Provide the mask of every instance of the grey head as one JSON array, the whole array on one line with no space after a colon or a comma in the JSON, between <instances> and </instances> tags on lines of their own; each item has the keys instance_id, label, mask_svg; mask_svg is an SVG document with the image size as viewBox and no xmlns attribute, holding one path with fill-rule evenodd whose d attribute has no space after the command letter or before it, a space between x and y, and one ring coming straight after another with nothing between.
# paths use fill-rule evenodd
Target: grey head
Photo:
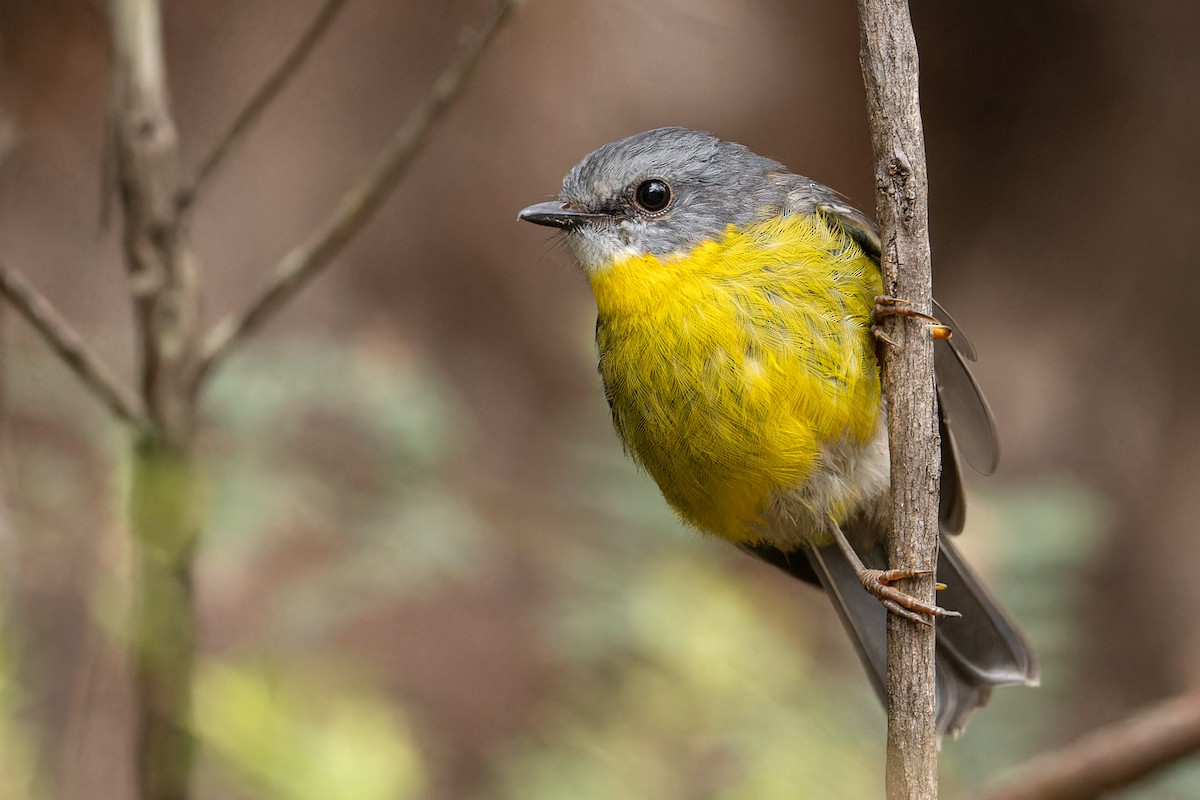
<instances>
[{"instance_id":1,"label":"grey head","mask_svg":"<svg viewBox=\"0 0 1200 800\"><path fill-rule=\"evenodd\" d=\"M706 240L719 239L730 225L741 226L782 213L796 179L777 162L757 155L742 145L722 140L710 134L678 127L665 127L645 132L605 145L584 158L566 175L558 200L527 207L518 215L520 219L561 229L584 270L601 270L619 256L649 254L661 257L687 251Z\"/></svg>"}]
</instances>

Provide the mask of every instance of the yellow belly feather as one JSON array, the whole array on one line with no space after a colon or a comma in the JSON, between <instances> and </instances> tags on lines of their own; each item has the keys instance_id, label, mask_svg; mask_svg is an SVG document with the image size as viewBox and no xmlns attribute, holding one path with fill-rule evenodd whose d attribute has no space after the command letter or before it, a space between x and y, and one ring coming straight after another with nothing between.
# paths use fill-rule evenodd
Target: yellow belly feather
<instances>
[{"instance_id":1,"label":"yellow belly feather","mask_svg":"<svg viewBox=\"0 0 1200 800\"><path fill-rule=\"evenodd\" d=\"M802 486L821 466L822 455L830 446L863 446L874 437L881 418L879 378L869 326L873 298L883 292L878 267L854 242L816 216L788 215L738 231L731 228L720 242L706 242L691 252L664 260L651 256L627 257L589 275L599 312L600 369L618 432L631 455L654 477L668 502L692 525L732 541L757 541L763 537L765 510L783 494ZM813 512L839 521L863 499L847 496Z\"/></svg>"}]
</instances>

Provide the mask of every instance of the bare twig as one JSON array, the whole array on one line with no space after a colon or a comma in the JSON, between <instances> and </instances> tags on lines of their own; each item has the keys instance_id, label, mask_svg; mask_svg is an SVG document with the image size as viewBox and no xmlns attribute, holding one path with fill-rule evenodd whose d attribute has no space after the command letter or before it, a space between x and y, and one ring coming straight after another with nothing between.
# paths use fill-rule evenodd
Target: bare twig
<instances>
[{"instance_id":1,"label":"bare twig","mask_svg":"<svg viewBox=\"0 0 1200 800\"><path fill-rule=\"evenodd\" d=\"M1159 769L1200 750L1200 692L1192 692L1146 709L1129 718L1088 734L1058 751L1042 755L1032 760L1014 780L986 795L986 800L1089 800L1129 785Z\"/></svg>"},{"instance_id":2,"label":"bare twig","mask_svg":"<svg viewBox=\"0 0 1200 800\"><path fill-rule=\"evenodd\" d=\"M864 78L875 163L877 214L882 229L884 293L910 301L917 310L931 310L931 268L926 206L927 178L919 107L917 51L906 0L858 0L861 32L860 60ZM900 345L884 348L883 381L887 399L892 491L892 528L888 542L889 564L895 568L930 570L930 575L907 581L899 588L932 603L938 532L939 438L935 410L932 342L923 325L908 324L896 316L890 320L886 333ZM937 797L937 757L935 723L935 629L888 614L887 747L887 797L926 800Z\"/></svg>"},{"instance_id":3,"label":"bare twig","mask_svg":"<svg viewBox=\"0 0 1200 800\"><path fill-rule=\"evenodd\" d=\"M344 7L346 0L326 0L309 27L237 116L212 152L204 159L191 182L178 193L178 202L181 208L189 207L228 154L297 72L303 63L328 29L339 11Z\"/></svg>"},{"instance_id":4,"label":"bare twig","mask_svg":"<svg viewBox=\"0 0 1200 800\"><path fill-rule=\"evenodd\" d=\"M58 356L117 418L136 427L144 425L144 410L140 399L121 382L107 364L89 348L84 340L49 302L16 270L0 259L0 292L37 331Z\"/></svg>"},{"instance_id":5,"label":"bare twig","mask_svg":"<svg viewBox=\"0 0 1200 800\"><path fill-rule=\"evenodd\" d=\"M520 0L500 0L481 31L474 36L457 59L439 77L426 98L408 117L360 180L341 198L330 217L277 264L267 285L242 313L229 316L217 324L205 339L202 356L196 378L200 379L242 339L252 332L281 307L328 264L347 242L373 215L381 203L404 175L424 146L433 127L452 106L461 93L480 57Z\"/></svg>"}]
</instances>

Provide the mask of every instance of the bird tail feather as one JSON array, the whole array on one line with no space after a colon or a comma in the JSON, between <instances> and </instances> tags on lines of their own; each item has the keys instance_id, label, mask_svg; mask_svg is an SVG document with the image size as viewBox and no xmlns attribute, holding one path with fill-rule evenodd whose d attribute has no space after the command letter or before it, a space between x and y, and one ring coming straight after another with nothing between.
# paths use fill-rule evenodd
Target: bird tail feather
<instances>
[{"instance_id":1,"label":"bird tail feather","mask_svg":"<svg viewBox=\"0 0 1200 800\"><path fill-rule=\"evenodd\" d=\"M993 687L1010 684L1037 684L1039 670L1032 649L1021 632L976 577L952 543L942 537L936 578L947 586L938 595L938 604L961 612L963 617L938 619L936 636L937 728L939 735L961 733L971 712L986 704ZM830 597L853 642L879 697L884 700L886 687L886 609L862 587L850 564L834 546L823 548L805 548L806 559L767 559L774 565L808 581L815 575ZM881 546L859 554L869 568L886 568L886 554Z\"/></svg>"}]
</instances>

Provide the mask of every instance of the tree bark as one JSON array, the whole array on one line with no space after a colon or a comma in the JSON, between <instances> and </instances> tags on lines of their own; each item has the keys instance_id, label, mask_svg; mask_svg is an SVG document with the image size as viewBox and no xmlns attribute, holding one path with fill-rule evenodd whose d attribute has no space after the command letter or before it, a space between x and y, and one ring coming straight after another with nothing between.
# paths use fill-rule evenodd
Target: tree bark
<instances>
[{"instance_id":1,"label":"tree bark","mask_svg":"<svg viewBox=\"0 0 1200 800\"><path fill-rule=\"evenodd\" d=\"M906 0L859 0L861 35L860 54L875 163L877 214L881 229L885 293L910 302L916 311L931 312L931 266L927 213L927 176L919 106L917 50ZM936 413L932 342L925 322L894 316L885 322L886 333L900 346L884 348L883 385L887 402L892 492L892 531L887 543L891 568L927 570L932 574L900 582L899 589L932 603L938 538L939 438ZM887 797L925 799L937 797L937 748L935 718L934 628L888 614L887 722Z\"/></svg>"},{"instance_id":2,"label":"tree bark","mask_svg":"<svg viewBox=\"0 0 1200 800\"><path fill-rule=\"evenodd\" d=\"M112 0L110 9L115 63L110 126L114 142L115 170L123 214L125 258L137 324L141 363L140 388L149 425L135 437L130 506L135 581L132 641L137 749L136 780L142 800L187 800L195 745L190 730L190 689L195 657L192 573L194 551L200 535L198 471L194 463L195 394L192 380L197 354L199 311L197 272L178 211L178 138L170 110L163 52L160 7L157 0Z\"/></svg>"},{"instance_id":3,"label":"tree bark","mask_svg":"<svg viewBox=\"0 0 1200 800\"><path fill-rule=\"evenodd\" d=\"M202 532L202 483L193 456L159 440L145 437L135 448L130 504L130 524L135 546L135 596L133 646L137 727L137 778L142 800L186 800L190 795L190 779L196 746L191 731L191 683L196 661L193 574L195 554Z\"/></svg>"}]
</instances>

